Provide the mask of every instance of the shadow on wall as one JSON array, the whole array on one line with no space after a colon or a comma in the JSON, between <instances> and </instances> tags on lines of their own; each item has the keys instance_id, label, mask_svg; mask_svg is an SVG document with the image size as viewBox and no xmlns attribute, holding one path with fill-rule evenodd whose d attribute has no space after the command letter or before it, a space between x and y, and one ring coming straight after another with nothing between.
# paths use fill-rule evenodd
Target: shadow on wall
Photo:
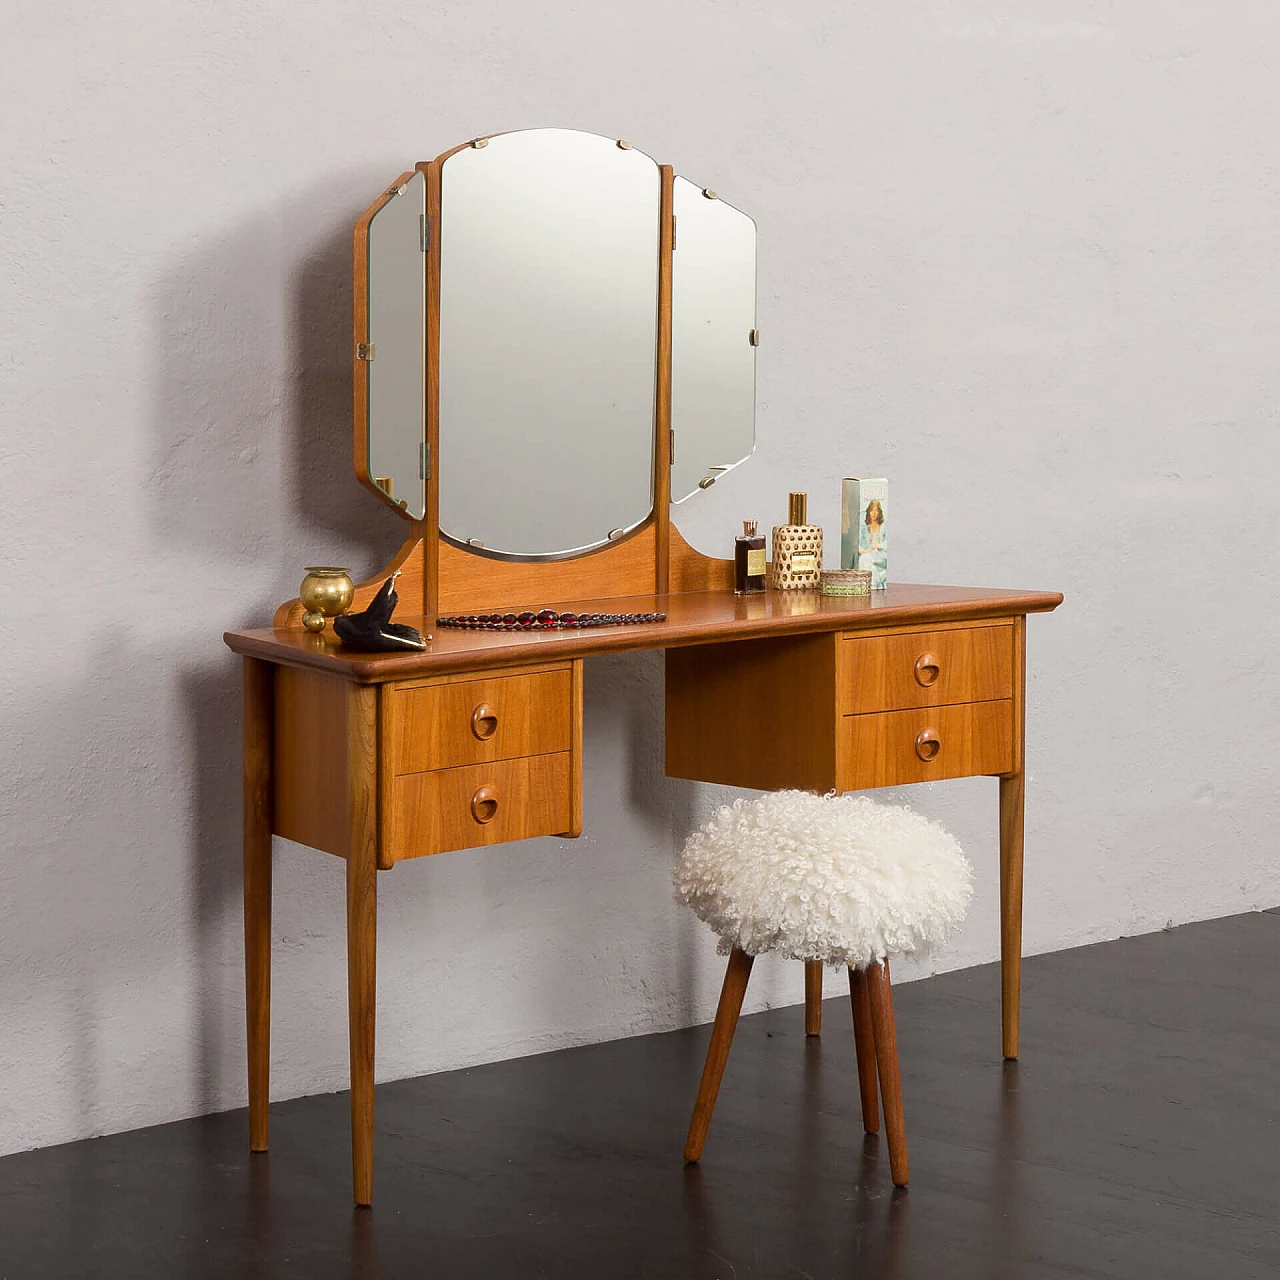
<instances>
[{"instance_id":1,"label":"shadow on wall","mask_svg":"<svg viewBox=\"0 0 1280 1280\"><path fill-rule=\"evenodd\" d=\"M637 817L646 841L644 853L652 860L651 879L655 900L668 906L667 918L676 911L669 876L677 854L695 819L697 784L666 777L664 754L664 654L658 651L603 656L586 661L584 697L587 733L594 737L621 730L624 737L620 745L627 774L623 780L628 811ZM678 913L673 954L676 971L669 1018L676 1025L686 1025L695 1015L697 947L694 942L696 921L682 910ZM605 793L611 801L621 798L612 787ZM653 924L664 918L660 912ZM652 900L644 906L652 911Z\"/></svg>"},{"instance_id":2,"label":"shadow on wall","mask_svg":"<svg viewBox=\"0 0 1280 1280\"><path fill-rule=\"evenodd\" d=\"M229 1050L237 1057L244 1029L225 1025L229 1010L243 1006L240 947L240 675L238 661L219 645L222 629L267 625L275 607L296 590L304 564L341 558L361 577L389 560L404 533L404 521L380 507L355 481L351 463L352 228L363 206L334 196L340 190L377 192L381 180L359 174L305 191L182 257L157 287L154 469L148 479L155 539L198 573L268 585L238 617L200 617L202 631L192 648L210 656L181 675L186 755L194 770L191 836L190 927L196 943L196 1104L204 1111L225 1104Z\"/></svg>"},{"instance_id":3,"label":"shadow on wall","mask_svg":"<svg viewBox=\"0 0 1280 1280\"><path fill-rule=\"evenodd\" d=\"M334 198L337 190L379 191L377 180L354 179L315 187L181 259L158 288L156 325L159 365L156 390L154 470L148 478L157 540L232 559L239 568L279 554L273 535L289 546L330 547L337 540L373 568L388 559L407 529L404 521L365 493L352 471L352 228L364 205ZM286 580L291 590L303 566L290 563Z\"/></svg>"},{"instance_id":4,"label":"shadow on wall","mask_svg":"<svg viewBox=\"0 0 1280 1280\"><path fill-rule=\"evenodd\" d=\"M222 628L266 624L274 607L295 590L303 564L339 555L362 578L389 560L407 528L404 521L378 504L354 479L351 462L351 227L385 175L320 185L183 256L156 292L154 465L148 479L154 540L166 546L172 567L260 585L255 599L234 617L199 616L192 625L189 652L207 655L181 673L181 756L194 771L190 827L189 926L196 950L192 980L196 1106L215 1110L239 1094L243 996L240 945L240 680L238 663L219 645ZM589 674L589 732L615 718L625 729L622 764L630 772L625 797L609 786L609 802L631 810L644 834L646 903L620 901L618 909L651 912L654 900L669 901L670 859L694 820L694 785L665 780L662 761L662 657L653 654L606 660ZM694 1004L694 923L681 914L676 943L678 974L670 1017L687 1022ZM609 855L635 858L635 829L613 850L607 829L593 835ZM475 895L485 895L487 859L478 859L465 877ZM395 886L406 907L430 895L425 884ZM564 1013L549 985L544 1015L552 1022ZM352 202L334 198L336 189L361 193ZM607 855L593 873L609 875Z\"/></svg>"}]
</instances>

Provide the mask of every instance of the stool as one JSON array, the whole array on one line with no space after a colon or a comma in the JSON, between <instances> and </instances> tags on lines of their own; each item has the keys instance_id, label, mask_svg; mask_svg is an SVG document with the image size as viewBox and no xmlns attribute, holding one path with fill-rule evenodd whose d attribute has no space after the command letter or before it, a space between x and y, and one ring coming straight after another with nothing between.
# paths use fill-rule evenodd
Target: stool
<instances>
[{"instance_id":1,"label":"stool","mask_svg":"<svg viewBox=\"0 0 1280 1280\"><path fill-rule=\"evenodd\" d=\"M783 791L722 807L686 843L672 875L678 898L720 936L719 952L730 957L684 1153L688 1162L700 1159L755 956L771 951L806 963L806 1025L815 1034L822 964L848 967L863 1123L867 1133L878 1133L881 1094L893 1183L906 1187L908 1171L888 956L927 950L943 941L963 920L972 894L972 869L952 835L909 808L878 803L866 798Z\"/></svg>"}]
</instances>

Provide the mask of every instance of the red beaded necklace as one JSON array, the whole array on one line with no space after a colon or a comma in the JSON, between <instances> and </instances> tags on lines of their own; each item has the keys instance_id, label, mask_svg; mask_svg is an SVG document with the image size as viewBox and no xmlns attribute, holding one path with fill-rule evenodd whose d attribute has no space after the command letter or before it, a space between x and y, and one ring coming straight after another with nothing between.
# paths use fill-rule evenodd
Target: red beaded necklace
<instances>
[{"instance_id":1,"label":"red beaded necklace","mask_svg":"<svg viewBox=\"0 0 1280 1280\"><path fill-rule=\"evenodd\" d=\"M661 612L612 614L561 612L549 609L516 612L444 616L437 618L437 625L445 628L514 631L529 631L559 629L575 629L614 625L628 625L666 621L666 614Z\"/></svg>"}]
</instances>

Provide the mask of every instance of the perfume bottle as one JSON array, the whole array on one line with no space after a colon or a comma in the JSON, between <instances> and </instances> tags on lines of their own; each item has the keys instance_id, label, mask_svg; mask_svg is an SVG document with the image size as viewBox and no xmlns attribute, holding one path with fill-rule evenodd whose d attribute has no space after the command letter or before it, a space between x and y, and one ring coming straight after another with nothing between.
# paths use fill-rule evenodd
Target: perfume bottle
<instances>
[{"instance_id":1,"label":"perfume bottle","mask_svg":"<svg viewBox=\"0 0 1280 1280\"><path fill-rule=\"evenodd\" d=\"M788 495L788 521L786 525L774 527L772 533L772 587L776 590L816 590L820 587L823 558L822 529L807 523L807 494L794 492Z\"/></svg>"},{"instance_id":2,"label":"perfume bottle","mask_svg":"<svg viewBox=\"0 0 1280 1280\"><path fill-rule=\"evenodd\" d=\"M744 532L735 539L735 595L747 595L765 592L766 587L766 541L762 534L757 533L757 521L743 521Z\"/></svg>"}]
</instances>

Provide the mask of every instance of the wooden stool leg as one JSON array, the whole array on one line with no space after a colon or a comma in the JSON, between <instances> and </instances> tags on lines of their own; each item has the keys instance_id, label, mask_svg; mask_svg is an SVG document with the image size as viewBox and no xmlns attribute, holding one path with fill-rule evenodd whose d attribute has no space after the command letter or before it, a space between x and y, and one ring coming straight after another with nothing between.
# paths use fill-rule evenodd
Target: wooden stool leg
<instances>
[{"instance_id":1,"label":"wooden stool leg","mask_svg":"<svg viewBox=\"0 0 1280 1280\"><path fill-rule=\"evenodd\" d=\"M696 1162L700 1159L746 990L754 958L735 948L730 955L696 1101L687 1137L684 1155L687 1161Z\"/></svg>"},{"instance_id":2,"label":"wooden stool leg","mask_svg":"<svg viewBox=\"0 0 1280 1280\"><path fill-rule=\"evenodd\" d=\"M860 970L850 967L848 971L863 1123L865 1131L872 1134L879 1132L880 1124L875 1041L866 975Z\"/></svg>"},{"instance_id":3,"label":"wooden stool leg","mask_svg":"<svg viewBox=\"0 0 1280 1280\"><path fill-rule=\"evenodd\" d=\"M908 1182L908 1166L896 1038L888 962L886 960L868 967L866 974L878 1067L880 1090L882 1094L892 1180L896 1186L906 1186Z\"/></svg>"},{"instance_id":4,"label":"wooden stool leg","mask_svg":"<svg viewBox=\"0 0 1280 1280\"><path fill-rule=\"evenodd\" d=\"M821 1006L823 986L823 966L821 962L806 961L804 965L805 973L805 1028L807 1036L819 1036L821 1031Z\"/></svg>"}]
</instances>

